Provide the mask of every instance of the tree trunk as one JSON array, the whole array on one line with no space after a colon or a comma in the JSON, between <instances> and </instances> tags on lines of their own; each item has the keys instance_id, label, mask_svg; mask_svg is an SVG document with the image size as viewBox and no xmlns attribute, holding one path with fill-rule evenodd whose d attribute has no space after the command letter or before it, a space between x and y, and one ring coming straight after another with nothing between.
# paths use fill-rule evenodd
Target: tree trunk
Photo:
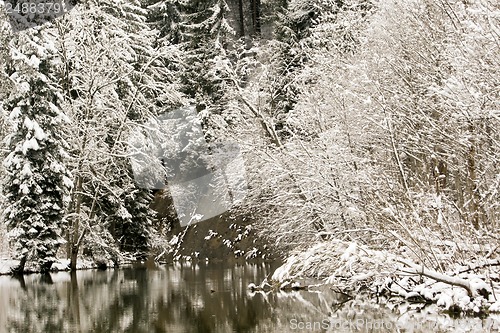
<instances>
[{"instance_id":1,"label":"tree trunk","mask_svg":"<svg viewBox=\"0 0 500 333\"><path fill-rule=\"evenodd\" d=\"M41 267L40 270L42 274L46 274L50 272L50 268L52 267L53 263L54 262L44 262Z\"/></svg>"},{"instance_id":2,"label":"tree trunk","mask_svg":"<svg viewBox=\"0 0 500 333\"><path fill-rule=\"evenodd\" d=\"M72 271L76 271L77 258L79 250L79 246L75 244L71 246L70 263L70 270Z\"/></svg>"},{"instance_id":3,"label":"tree trunk","mask_svg":"<svg viewBox=\"0 0 500 333\"><path fill-rule=\"evenodd\" d=\"M260 0L252 0L251 4L252 6L252 17L254 32L256 35L260 35L261 33L260 13L261 9L261 4Z\"/></svg>"},{"instance_id":4,"label":"tree trunk","mask_svg":"<svg viewBox=\"0 0 500 333\"><path fill-rule=\"evenodd\" d=\"M475 128L474 124L469 124L470 143L470 147L467 153L467 173L466 192L468 196L468 215L471 223L475 229L479 229L482 218L481 205L481 199L479 194L479 190L477 186L477 168L476 151Z\"/></svg>"},{"instance_id":5,"label":"tree trunk","mask_svg":"<svg viewBox=\"0 0 500 333\"><path fill-rule=\"evenodd\" d=\"M239 8L239 12L240 30L240 37L244 37L245 35L245 29L244 25L245 25L244 19L244 15L243 0L239 0L238 4Z\"/></svg>"},{"instance_id":6,"label":"tree trunk","mask_svg":"<svg viewBox=\"0 0 500 333\"><path fill-rule=\"evenodd\" d=\"M480 200L479 196L476 181L477 183L475 156L475 147L471 146L468 153L467 160L467 168L468 172L467 183L467 190L469 198L468 212L470 217L470 220L475 229L479 229L480 223L479 200Z\"/></svg>"},{"instance_id":7,"label":"tree trunk","mask_svg":"<svg viewBox=\"0 0 500 333\"><path fill-rule=\"evenodd\" d=\"M77 176L76 183L75 191L73 201L74 212L74 216L72 220L70 231L68 231L69 235L69 244L70 270L76 270L77 257L78 253L78 249L81 238L80 231L80 224L81 202L82 198L81 193L83 186L83 181L81 176Z\"/></svg>"},{"instance_id":8,"label":"tree trunk","mask_svg":"<svg viewBox=\"0 0 500 333\"><path fill-rule=\"evenodd\" d=\"M11 271L12 275L18 276L19 275L23 275L25 266L27 259L27 257L25 256L23 256L20 261L19 263L20 264L15 267L13 267Z\"/></svg>"}]
</instances>

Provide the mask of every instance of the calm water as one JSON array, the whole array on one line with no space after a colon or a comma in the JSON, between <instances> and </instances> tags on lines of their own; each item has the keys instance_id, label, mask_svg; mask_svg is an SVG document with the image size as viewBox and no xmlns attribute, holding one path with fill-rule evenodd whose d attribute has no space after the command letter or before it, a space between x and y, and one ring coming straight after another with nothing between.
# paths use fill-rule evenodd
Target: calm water
<instances>
[{"instance_id":1,"label":"calm water","mask_svg":"<svg viewBox=\"0 0 500 333\"><path fill-rule=\"evenodd\" d=\"M398 332L457 332L493 332L498 330L499 326L495 318L482 319L472 318L453 320L444 315L428 314L427 308L419 312L402 303L392 311L376 304L374 300L346 300L328 288L315 292L267 293L252 293L247 290L248 283L260 281L273 270L268 264L225 265L211 264L180 264L152 269L135 267L104 271L80 271L73 275L63 272L44 277L37 275L29 275L20 280L4 276L0 278L0 332L168 332L218 333L231 332Z\"/></svg>"}]
</instances>

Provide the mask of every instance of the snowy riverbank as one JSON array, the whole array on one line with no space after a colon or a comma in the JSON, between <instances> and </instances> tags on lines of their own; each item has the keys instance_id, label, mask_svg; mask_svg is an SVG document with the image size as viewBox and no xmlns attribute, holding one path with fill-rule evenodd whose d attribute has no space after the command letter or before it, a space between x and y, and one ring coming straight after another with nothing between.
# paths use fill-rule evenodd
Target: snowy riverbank
<instances>
[{"instance_id":1,"label":"snowy riverbank","mask_svg":"<svg viewBox=\"0 0 500 333\"><path fill-rule=\"evenodd\" d=\"M17 267L20 261L4 258L0 258L0 275L7 275L12 274L13 268ZM58 271L69 271L70 259L60 259L52 265L51 271L57 272ZM83 259L78 261L76 266L77 270L88 269L94 269L99 268L99 264L91 260L85 260ZM25 268L25 273L39 273L39 269L36 267L28 264ZM108 266L114 266L111 262Z\"/></svg>"},{"instance_id":2,"label":"snowy riverbank","mask_svg":"<svg viewBox=\"0 0 500 333\"><path fill-rule=\"evenodd\" d=\"M481 316L500 312L500 276L499 272L500 262L499 258L471 261L468 265L452 264L442 271L438 271L424 267L404 257L403 253L397 255L385 250L372 250L366 246L342 241L335 240L318 244L305 251L299 252L292 256L279 268L272 274L272 280L280 282L288 281L306 277L321 278L327 284L343 293L354 294L360 291L366 291L374 296L395 297L401 298L411 303L419 303L424 304L435 303L444 311L456 315L464 314L476 316Z\"/></svg>"}]
</instances>

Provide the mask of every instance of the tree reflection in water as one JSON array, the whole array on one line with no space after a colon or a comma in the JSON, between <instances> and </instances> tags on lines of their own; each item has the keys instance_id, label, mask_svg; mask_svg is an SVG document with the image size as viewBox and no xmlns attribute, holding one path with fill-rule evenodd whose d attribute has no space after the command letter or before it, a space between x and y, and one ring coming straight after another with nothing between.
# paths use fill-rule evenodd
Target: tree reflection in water
<instances>
[{"instance_id":1,"label":"tree reflection in water","mask_svg":"<svg viewBox=\"0 0 500 333\"><path fill-rule=\"evenodd\" d=\"M359 332L391 332L403 327L406 332L425 332L433 328L432 324L448 320L451 326L438 326L443 331L454 331L458 327L464 328L463 322L484 328L492 325L491 321L472 319L450 321L448 317L424 314L427 320L433 318L428 326L422 326L422 319L416 311L406 311L402 317L396 308L393 312L370 301L350 300L341 307L336 307L343 299L327 288L321 292L296 292L252 293L247 290L248 283L262 281L273 269L267 264L251 264L231 266L220 264L196 264L186 263L156 268L148 268L141 266L105 271L80 271L72 274L64 272L47 275L29 275L20 278L0 277L0 332L107 332L191 332L207 333L234 332L298 332L301 324L306 331ZM351 326L341 325L353 321L359 323L363 321L372 325ZM316 322L316 329L308 330L305 325ZM405 323L398 322L406 315Z\"/></svg>"},{"instance_id":2,"label":"tree reflection in water","mask_svg":"<svg viewBox=\"0 0 500 333\"><path fill-rule=\"evenodd\" d=\"M15 279L7 277L0 277L0 290L3 300L0 304L0 332L195 332L250 331L257 326L260 318L271 316L273 307L262 298L247 296L247 284L264 278L271 270L268 264L234 266L227 269L219 265L192 264L188 263L150 269L141 266L105 271L80 271L73 273L60 272L47 275L29 275Z\"/></svg>"}]
</instances>

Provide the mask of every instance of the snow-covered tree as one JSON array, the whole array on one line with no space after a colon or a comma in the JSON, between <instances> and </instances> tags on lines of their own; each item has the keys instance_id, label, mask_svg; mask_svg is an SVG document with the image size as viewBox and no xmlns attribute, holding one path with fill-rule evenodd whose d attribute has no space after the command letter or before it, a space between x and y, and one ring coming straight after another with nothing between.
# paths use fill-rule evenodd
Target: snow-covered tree
<instances>
[{"instance_id":1,"label":"snow-covered tree","mask_svg":"<svg viewBox=\"0 0 500 333\"><path fill-rule=\"evenodd\" d=\"M475 261L488 267L490 258L496 256L498 203L498 132L492 129L498 127L498 61L494 60L498 46L491 18L498 14L498 9L490 3L478 3L418 1L408 2L396 0L380 3L368 13L344 9L335 14L336 20L320 21L303 43L308 59L294 78L293 84L300 87L297 101L286 117L292 135L281 143L280 150L269 150L269 144L246 154L253 165L249 170L252 201L250 205L260 213L263 221L262 230L283 244L297 248L308 247L322 234L337 240L349 240L388 250L421 263L432 271L428 275L449 284L451 280L433 273ZM265 121L267 128L277 119L261 111L267 106L254 97L255 115ZM316 216L326 222L324 233L312 228ZM325 265L308 264L311 269L330 269ZM259 97L260 91L254 88L250 92ZM253 144L262 142L249 135ZM335 248L335 241L323 243ZM322 260L319 249L316 263Z\"/></svg>"},{"instance_id":2,"label":"snow-covered tree","mask_svg":"<svg viewBox=\"0 0 500 333\"><path fill-rule=\"evenodd\" d=\"M127 193L124 193L120 199L123 201L125 209L122 209L123 214L115 216L119 220L115 224L114 237L119 240L120 249L125 252L132 253L138 258L145 259L151 247L151 243L152 235L150 235L154 215L149 207L152 201L152 196L149 189L133 189Z\"/></svg>"},{"instance_id":3,"label":"snow-covered tree","mask_svg":"<svg viewBox=\"0 0 500 333\"><path fill-rule=\"evenodd\" d=\"M228 61L227 49L230 42L229 36L233 31L227 20L228 7L225 0L199 1L192 1L185 2L181 8L183 16L183 21L181 25L181 35L182 47L186 54L186 66L184 71L181 75L183 84L183 91L196 101L198 111L206 109L220 110L227 89L225 80L226 76L224 63Z\"/></svg>"},{"instance_id":4,"label":"snow-covered tree","mask_svg":"<svg viewBox=\"0 0 500 333\"><path fill-rule=\"evenodd\" d=\"M67 201L67 193L71 183L65 164L67 155L65 151L68 147L60 131L67 118L61 109L61 88L54 74L54 68L59 60L54 45L55 36L48 30L41 28L23 32L13 38L9 46L10 55L7 71L14 85L9 97L4 106L12 123L12 133L7 137L8 153L4 162L7 172L7 177L4 189L7 205L4 213L15 258L20 261L17 271L22 272L28 259L41 266L41 271L48 271L55 260L59 246L65 242L62 236L63 219Z\"/></svg>"},{"instance_id":5,"label":"snow-covered tree","mask_svg":"<svg viewBox=\"0 0 500 333\"><path fill-rule=\"evenodd\" d=\"M9 83L8 77L6 71L6 66L9 52L8 41L12 38L12 34L8 23L8 19L3 12L0 15L0 88L0 101L3 101L6 97L4 96L8 95Z\"/></svg>"},{"instance_id":6,"label":"snow-covered tree","mask_svg":"<svg viewBox=\"0 0 500 333\"><path fill-rule=\"evenodd\" d=\"M181 42L180 25L182 18L180 11L180 4L178 0L149 0L145 2L148 10L148 21L158 32L157 38L159 43L160 42L176 45Z\"/></svg>"},{"instance_id":7,"label":"snow-covered tree","mask_svg":"<svg viewBox=\"0 0 500 333\"><path fill-rule=\"evenodd\" d=\"M120 236L115 231L132 229L126 225L133 221L143 237L150 235L151 216L146 213L135 219L132 211L141 213L150 210L146 200L124 203L128 194L144 190L136 188L129 160L128 134L140 124L174 106L183 103L173 68L177 66L178 52L168 44L157 40L158 32L146 23L147 12L138 1L125 3L112 0L98 3L90 1L83 3L66 16L66 21L59 26L61 52L64 56L64 71L61 75L65 83L65 104L68 109L68 115L77 126L71 129L76 135L69 137L72 158L71 169L74 176L74 185L68 215L70 226L67 233L69 255L74 269L81 244L85 244L85 251L106 260L111 259L116 260L120 244L140 244L141 252L149 242L126 239L133 234L120 231Z\"/></svg>"},{"instance_id":8,"label":"snow-covered tree","mask_svg":"<svg viewBox=\"0 0 500 333\"><path fill-rule=\"evenodd\" d=\"M5 101L9 95L10 90L12 89L13 85L7 73L7 65L9 57L9 41L13 36L10 27L8 23L8 19L4 13L0 11L0 137L5 137L8 130L8 126L7 115L3 107ZM2 170L4 169L0 167Z\"/></svg>"}]
</instances>

